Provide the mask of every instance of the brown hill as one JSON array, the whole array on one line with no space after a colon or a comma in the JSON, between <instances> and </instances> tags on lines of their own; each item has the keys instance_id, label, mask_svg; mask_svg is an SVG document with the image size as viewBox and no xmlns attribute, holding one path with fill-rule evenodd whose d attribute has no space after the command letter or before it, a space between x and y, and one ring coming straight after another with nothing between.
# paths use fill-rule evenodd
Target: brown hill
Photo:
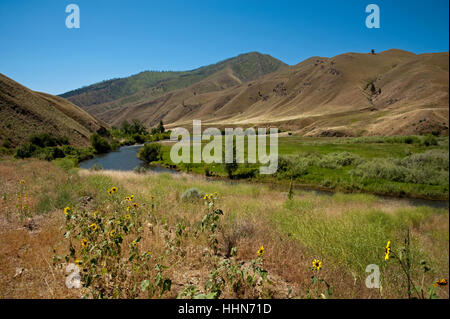
<instances>
[{"instance_id":1,"label":"brown hill","mask_svg":"<svg viewBox=\"0 0 450 319\"><path fill-rule=\"evenodd\" d=\"M98 113L99 117L110 123L116 125L127 119L137 118L149 125L154 125L161 119L171 127L178 126L189 126L193 119L202 119L204 124L217 126L236 125L245 127L254 125L276 126L307 135L379 135L420 134L435 131L448 134L449 111L449 54L445 53L416 54L400 50L390 50L375 54L346 53L332 58L313 57L294 66L286 67L248 83L235 79L232 71L226 68L184 89L174 91L158 97L149 99L145 102L129 103L119 108L106 110Z\"/></svg>"},{"instance_id":2,"label":"brown hill","mask_svg":"<svg viewBox=\"0 0 450 319\"><path fill-rule=\"evenodd\" d=\"M97 119L83 110L63 98L30 90L0 73L0 141L4 142L8 141L14 146L25 140L32 135L46 132L68 137L71 144L80 146L89 144L89 136L101 127L107 127L108 125Z\"/></svg>"}]
</instances>

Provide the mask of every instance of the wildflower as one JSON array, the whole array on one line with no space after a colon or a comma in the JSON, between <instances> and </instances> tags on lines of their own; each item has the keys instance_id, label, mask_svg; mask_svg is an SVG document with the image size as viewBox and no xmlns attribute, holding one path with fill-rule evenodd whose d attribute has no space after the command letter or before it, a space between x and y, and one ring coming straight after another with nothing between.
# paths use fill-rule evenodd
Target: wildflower
<instances>
[{"instance_id":1,"label":"wildflower","mask_svg":"<svg viewBox=\"0 0 450 319\"><path fill-rule=\"evenodd\" d=\"M313 269L318 270L320 270L322 267L322 262L320 260L316 259L314 259L312 263L313 267Z\"/></svg>"},{"instance_id":2,"label":"wildflower","mask_svg":"<svg viewBox=\"0 0 450 319\"><path fill-rule=\"evenodd\" d=\"M133 208L137 209L138 207L137 203L134 203L132 204Z\"/></svg>"},{"instance_id":3,"label":"wildflower","mask_svg":"<svg viewBox=\"0 0 450 319\"><path fill-rule=\"evenodd\" d=\"M25 180L21 179L20 182L20 184L25 184Z\"/></svg>"},{"instance_id":4,"label":"wildflower","mask_svg":"<svg viewBox=\"0 0 450 319\"><path fill-rule=\"evenodd\" d=\"M67 207L64 208L64 214L67 215L70 213L71 209L68 205Z\"/></svg>"},{"instance_id":5,"label":"wildflower","mask_svg":"<svg viewBox=\"0 0 450 319\"><path fill-rule=\"evenodd\" d=\"M78 265L82 265L82 260L77 258L75 261L75 264Z\"/></svg>"},{"instance_id":6,"label":"wildflower","mask_svg":"<svg viewBox=\"0 0 450 319\"><path fill-rule=\"evenodd\" d=\"M94 211L93 214L94 219L96 216L97 218L98 211Z\"/></svg>"},{"instance_id":7,"label":"wildflower","mask_svg":"<svg viewBox=\"0 0 450 319\"><path fill-rule=\"evenodd\" d=\"M126 210L128 213L130 209L129 205L126 209Z\"/></svg>"},{"instance_id":8,"label":"wildflower","mask_svg":"<svg viewBox=\"0 0 450 319\"><path fill-rule=\"evenodd\" d=\"M109 196L113 195L112 194L112 190L110 189L107 191Z\"/></svg>"},{"instance_id":9,"label":"wildflower","mask_svg":"<svg viewBox=\"0 0 450 319\"><path fill-rule=\"evenodd\" d=\"M114 238L116 233L116 230L112 229L114 230L111 230L109 234L111 238Z\"/></svg>"},{"instance_id":10,"label":"wildflower","mask_svg":"<svg viewBox=\"0 0 450 319\"><path fill-rule=\"evenodd\" d=\"M131 196L127 196L126 199L126 200L131 202L132 201L132 197Z\"/></svg>"},{"instance_id":11,"label":"wildflower","mask_svg":"<svg viewBox=\"0 0 450 319\"><path fill-rule=\"evenodd\" d=\"M132 242L131 244L133 248L137 248L138 245L136 241L132 241Z\"/></svg>"},{"instance_id":12,"label":"wildflower","mask_svg":"<svg viewBox=\"0 0 450 319\"><path fill-rule=\"evenodd\" d=\"M386 246L385 249L385 261L388 261L389 259L391 250L390 245L390 241L388 241Z\"/></svg>"},{"instance_id":13,"label":"wildflower","mask_svg":"<svg viewBox=\"0 0 450 319\"><path fill-rule=\"evenodd\" d=\"M126 214L125 217L126 220L129 220L131 218L130 214Z\"/></svg>"},{"instance_id":14,"label":"wildflower","mask_svg":"<svg viewBox=\"0 0 450 319\"><path fill-rule=\"evenodd\" d=\"M83 248L87 247L87 246L89 242L85 237L81 242L81 244Z\"/></svg>"},{"instance_id":15,"label":"wildflower","mask_svg":"<svg viewBox=\"0 0 450 319\"><path fill-rule=\"evenodd\" d=\"M152 196L150 196L150 201L153 201L154 197Z\"/></svg>"},{"instance_id":16,"label":"wildflower","mask_svg":"<svg viewBox=\"0 0 450 319\"><path fill-rule=\"evenodd\" d=\"M262 245L257 251L257 256L260 257L264 255L264 248Z\"/></svg>"},{"instance_id":17,"label":"wildflower","mask_svg":"<svg viewBox=\"0 0 450 319\"><path fill-rule=\"evenodd\" d=\"M434 285L435 287L440 286L445 286L449 283L448 282L445 278L443 278L439 280L434 283Z\"/></svg>"},{"instance_id":18,"label":"wildflower","mask_svg":"<svg viewBox=\"0 0 450 319\"><path fill-rule=\"evenodd\" d=\"M98 225L95 223L94 223L89 226L89 227L92 231L96 231L98 229Z\"/></svg>"},{"instance_id":19,"label":"wildflower","mask_svg":"<svg viewBox=\"0 0 450 319\"><path fill-rule=\"evenodd\" d=\"M113 193L117 192L118 188L117 190L117 186L116 188L115 186L111 188L111 192Z\"/></svg>"}]
</instances>

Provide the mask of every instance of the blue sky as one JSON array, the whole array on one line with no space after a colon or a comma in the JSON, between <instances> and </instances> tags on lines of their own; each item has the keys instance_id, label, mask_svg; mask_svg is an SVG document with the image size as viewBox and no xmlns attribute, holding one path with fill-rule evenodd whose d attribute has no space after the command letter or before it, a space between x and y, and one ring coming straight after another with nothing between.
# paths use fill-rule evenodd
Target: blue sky
<instances>
[{"instance_id":1,"label":"blue sky","mask_svg":"<svg viewBox=\"0 0 450 319\"><path fill-rule=\"evenodd\" d=\"M324 56L328 57L347 52L368 52L372 48L378 51L394 48L404 49L416 53L449 51L449 0L408 1L400 0L291 1L241 0L191 0L177 1L130 0L126 1L112 0L0 0L0 72L34 90L57 94L107 79L126 76L146 70L186 70L213 63L243 53L253 51L269 54L289 64L296 64L311 56ZM365 25L365 7L372 3L378 4L381 12L381 29L368 29ZM65 7L71 3L78 4L82 20L80 29L68 29L65 25L66 16Z\"/></svg>"}]
</instances>

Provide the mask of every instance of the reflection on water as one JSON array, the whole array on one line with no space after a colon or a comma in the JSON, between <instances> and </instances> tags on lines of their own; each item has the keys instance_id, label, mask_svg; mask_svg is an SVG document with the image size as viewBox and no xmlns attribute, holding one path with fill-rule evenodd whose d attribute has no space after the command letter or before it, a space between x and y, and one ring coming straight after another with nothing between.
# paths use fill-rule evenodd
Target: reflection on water
<instances>
[{"instance_id":1,"label":"reflection on water","mask_svg":"<svg viewBox=\"0 0 450 319\"><path fill-rule=\"evenodd\" d=\"M139 167L145 167L153 171L160 173L178 173L177 171L167 168L160 166L146 166L144 162L137 157L137 153L143 145L132 145L130 146L125 146L121 147L117 150L106 154L102 154L94 157L94 158L80 163L80 167L85 169L89 169L95 165L100 165L103 169L108 170L133 171L134 168Z\"/></svg>"}]
</instances>

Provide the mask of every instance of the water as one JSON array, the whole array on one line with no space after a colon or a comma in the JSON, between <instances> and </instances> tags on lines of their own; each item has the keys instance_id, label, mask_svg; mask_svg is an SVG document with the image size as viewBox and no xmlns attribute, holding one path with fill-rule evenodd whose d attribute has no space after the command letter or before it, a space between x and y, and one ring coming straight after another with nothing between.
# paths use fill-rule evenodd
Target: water
<instances>
[{"instance_id":1,"label":"water","mask_svg":"<svg viewBox=\"0 0 450 319\"><path fill-rule=\"evenodd\" d=\"M104 154L98 155L91 159L80 163L80 168L89 169L95 165L100 165L103 169L108 170L133 171L137 167L144 167L156 172L161 173L178 173L177 171L160 166L154 165L147 166L141 159L137 158L137 154L140 149L143 145L132 145L130 146L125 146L121 147L117 150Z\"/></svg>"},{"instance_id":2,"label":"water","mask_svg":"<svg viewBox=\"0 0 450 319\"><path fill-rule=\"evenodd\" d=\"M110 170L133 171L135 167L144 167L158 173L165 173L178 174L178 171L160 166L152 165L148 166L136 156L138 152L143 145L133 145L131 146L124 146L115 151L105 154L99 155L91 159L80 163L80 168L88 169L96 164L101 165L102 168L106 170ZM384 196L376 196L382 198L388 201L395 201L406 202L414 206L426 206L436 208L440 208L449 209L449 201L403 198L399 198ZM335 193L331 191L310 189L302 187L294 187L298 190L316 192L322 195L331 196ZM274 188L283 189L287 186L277 185L273 185ZM240 183L243 181L228 181L232 183Z\"/></svg>"}]
</instances>

